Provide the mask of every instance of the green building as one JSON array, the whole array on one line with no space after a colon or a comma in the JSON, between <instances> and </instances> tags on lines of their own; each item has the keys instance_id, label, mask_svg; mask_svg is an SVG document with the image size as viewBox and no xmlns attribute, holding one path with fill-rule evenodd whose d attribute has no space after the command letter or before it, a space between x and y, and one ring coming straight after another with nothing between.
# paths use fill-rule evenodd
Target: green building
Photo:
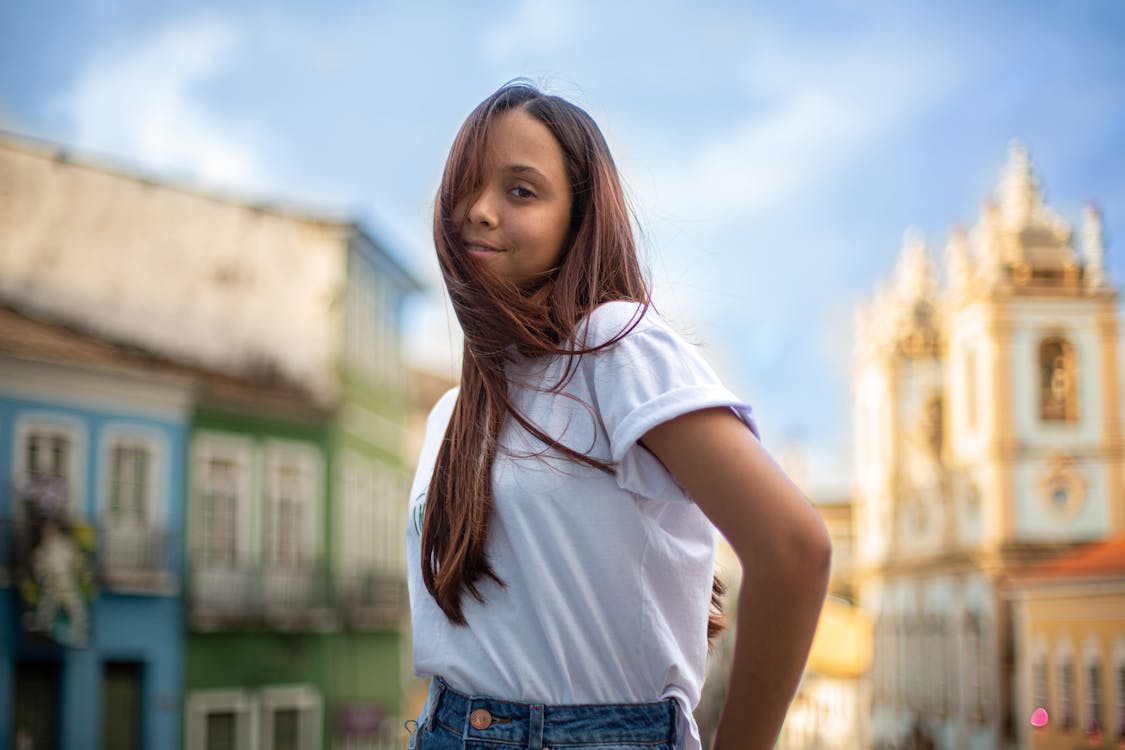
<instances>
[{"instance_id":1,"label":"green building","mask_svg":"<svg viewBox=\"0 0 1125 750\"><path fill-rule=\"evenodd\" d=\"M398 748L409 667L404 557L405 499L409 480L404 452L407 411L398 335L400 301L417 285L357 226L340 250L347 255L347 278L338 333L341 341L338 399L326 405L296 390L258 388L246 393L211 394L199 400L193 424L188 495L188 634L186 642L185 748Z\"/></svg>"}]
</instances>

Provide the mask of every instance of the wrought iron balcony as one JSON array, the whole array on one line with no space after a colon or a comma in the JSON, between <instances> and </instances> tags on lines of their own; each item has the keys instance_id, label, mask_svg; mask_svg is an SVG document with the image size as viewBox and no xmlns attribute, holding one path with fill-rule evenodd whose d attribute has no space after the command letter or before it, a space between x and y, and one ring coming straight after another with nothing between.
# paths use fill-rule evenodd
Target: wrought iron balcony
<instances>
[{"instance_id":1,"label":"wrought iron balcony","mask_svg":"<svg viewBox=\"0 0 1125 750\"><path fill-rule=\"evenodd\" d=\"M211 630L263 626L286 631L322 630L334 627L336 617L331 607L326 574L321 566L311 566L291 568L247 562L209 559L203 554L195 554L192 558L189 601L191 624L197 630Z\"/></svg>"},{"instance_id":2,"label":"wrought iron balcony","mask_svg":"<svg viewBox=\"0 0 1125 750\"><path fill-rule=\"evenodd\" d=\"M180 589L177 571L179 567L179 537L162 529L103 526L100 529L96 557L101 583L107 589L119 592L177 594Z\"/></svg>"},{"instance_id":3,"label":"wrought iron balcony","mask_svg":"<svg viewBox=\"0 0 1125 750\"><path fill-rule=\"evenodd\" d=\"M105 592L174 595L180 591L178 570L179 554L178 536L160 528L122 528L94 525L80 521L65 524L66 533L81 541L77 547L85 551L91 564L97 572L99 585ZM41 522L0 519L0 585L10 585L19 566L29 564L30 556L42 533Z\"/></svg>"},{"instance_id":4,"label":"wrought iron balcony","mask_svg":"<svg viewBox=\"0 0 1125 750\"><path fill-rule=\"evenodd\" d=\"M360 571L337 576L338 600L342 614L349 627L364 630L392 628L399 626L406 614L408 607L407 585L404 575L377 571Z\"/></svg>"}]
</instances>

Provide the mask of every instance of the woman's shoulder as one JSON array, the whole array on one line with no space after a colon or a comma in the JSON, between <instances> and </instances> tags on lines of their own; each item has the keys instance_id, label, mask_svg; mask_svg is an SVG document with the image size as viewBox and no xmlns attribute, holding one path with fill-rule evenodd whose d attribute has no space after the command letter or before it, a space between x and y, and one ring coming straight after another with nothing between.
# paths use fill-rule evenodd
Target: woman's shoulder
<instances>
[{"instance_id":1,"label":"woman's shoulder","mask_svg":"<svg viewBox=\"0 0 1125 750\"><path fill-rule=\"evenodd\" d=\"M442 427L447 424L452 413L459 391L459 386L454 386L444 393L433 406L427 419L427 429L437 426Z\"/></svg>"},{"instance_id":2,"label":"woman's shoulder","mask_svg":"<svg viewBox=\"0 0 1125 750\"><path fill-rule=\"evenodd\" d=\"M601 304L590 311L578 326L579 340L584 348L594 348L653 327L666 327L653 305L631 300L618 300Z\"/></svg>"}]
</instances>

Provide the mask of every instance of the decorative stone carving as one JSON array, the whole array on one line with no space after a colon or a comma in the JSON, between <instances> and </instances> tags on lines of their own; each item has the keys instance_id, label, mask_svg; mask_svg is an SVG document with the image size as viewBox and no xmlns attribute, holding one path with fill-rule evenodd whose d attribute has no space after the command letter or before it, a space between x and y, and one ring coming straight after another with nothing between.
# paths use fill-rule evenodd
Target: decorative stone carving
<instances>
[{"instance_id":1,"label":"decorative stone carving","mask_svg":"<svg viewBox=\"0 0 1125 750\"><path fill-rule=\"evenodd\" d=\"M1082 229L1082 247L1086 270L1086 283L1089 289L1098 289L1106 286L1107 282L1105 272L1104 259L1103 231L1100 211L1095 204L1091 203L1085 207Z\"/></svg>"},{"instance_id":2,"label":"decorative stone carving","mask_svg":"<svg viewBox=\"0 0 1125 750\"><path fill-rule=\"evenodd\" d=\"M946 248L946 266L949 283L949 291L955 298L964 295L970 290L973 273L973 269L969 254L968 238L966 232L961 227L955 227L950 233Z\"/></svg>"},{"instance_id":3,"label":"decorative stone carving","mask_svg":"<svg viewBox=\"0 0 1125 750\"><path fill-rule=\"evenodd\" d=\"M1048 468L1039 481L1040 496L1043 503L1054 513L1069 517L1078 512L1086 498L1087 484L1077 460L1071 454L1059 453L1052 456L1048 461Z\"/></svg>"}]
</instances>

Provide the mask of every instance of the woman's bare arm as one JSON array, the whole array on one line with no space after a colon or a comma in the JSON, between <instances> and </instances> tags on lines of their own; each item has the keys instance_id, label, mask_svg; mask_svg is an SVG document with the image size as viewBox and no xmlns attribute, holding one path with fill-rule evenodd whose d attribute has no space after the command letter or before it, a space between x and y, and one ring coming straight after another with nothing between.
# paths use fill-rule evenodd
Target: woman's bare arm
<instances>
[{"instance_id":1,"label":"woman's bare arm","mask_svg":"<svg viewBox=\"0 0 1125 750\"><path fill-rule=\"evenodd\" d=\"M665 466L730 543L742 563L743 575L739 598L734 655L728 690L713 750L769 750L773 746L802 674L827 588L832 546L820 516L747 428L728 408L692 412L652 428L641 441Z\"/></svg>"}]
</instances>

